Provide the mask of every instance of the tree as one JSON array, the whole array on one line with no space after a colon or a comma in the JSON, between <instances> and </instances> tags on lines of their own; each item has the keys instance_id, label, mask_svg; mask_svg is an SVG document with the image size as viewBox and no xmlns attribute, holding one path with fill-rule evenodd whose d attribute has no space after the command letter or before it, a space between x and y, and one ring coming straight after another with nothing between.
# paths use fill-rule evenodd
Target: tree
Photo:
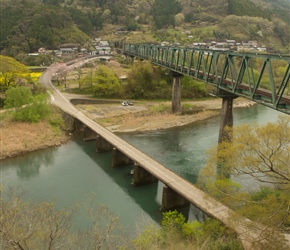
<instances>
[{"instance_id":1,"label":"tree","mask_svg":"<svg viewBox=\"0 0 290 250\"><path fill-rule=\"evenodd\" d=\"M131 70L128 74L128 82L125 86L125 93L132 98L170 98L171 94L171 84L172 80L169 76L165 75L165 70L154 66L149 62L143 62L141 61L136 63L132 66ZM170 84L167 83L170 82Z\"/></svg>"},{"instance_id":2,"label":"tree","mask_svg":"<svg viewBox=\"0 0 290 250\"><path fill-rule=\"evenodd\" d=\"M152 7L152 17L153 15L155 25L157 29L170 26L172 25L174 28L175 24L175 15L177 14L182 10L181 5L178 1L174 0L156 0Z\"/></svg>"},{"instance_id":3,"label":"tree","mask_svg":"<svg viewBox=\"0 0 290 250\"><path fill-rule=\"evenodd\" d=\"M196 80L191 77L187 76L185 76L181 78L181 94L183 98L197 98L201 97L206 96L206 92L205 85L203 82Z\"/></svg>"},{"instance_id":4,"label":"tree","mask_svg":"<svg viewBox=\"0 0 290 250\"><path fill-rule=\"evenodd\" d=\"M163 218L161 224L161 228L158 228L151 225L138 235L132 242L134 249L211 249L243 249L235 234L230 230L221 225L218 221L211 219L207 219L203 222L195 221L191 222L187 222L184 216L175 210L173 211L163 212Z\"/></svg>"},{"instance_id":5,"label":"tree","mask_svg":"<svg viewBox=\"0 0 290 250\"><path fill-rule=\"evenodd\" d=\"M281 230L284 232L289 232L290 218L289 208L290 202L290 137L289 133L290 127L290 117L280 115L276 123L269 123L262 126L256 125L244 125L234 128L234 134L232 128L227 131L231 134L232 140L223 142L210 152L207 164L200 173L198 183L199 187L203 189L229 207L254 221L258 222L265 227L262 237L267 237L278 249L284 249L277 244L284 244L282 239L275 239L276 235L275 232ZM230 173L231 180L225 176L218 176L217 166L223 168L221 173Z\"/></svg>"},{"instance_id":6,"label":"tree","mask_svg":"<svg viewBox=\"0 0 290 250\"><path fill-rule=\"evenodd\" d=\"M53 202L35 202L25 199L24 192L10 188L4 191L0 189L0 208L1 212L0 219L0 245L5 249L17 249L21 250L36 249L117 249L120 245L124 244L125 238L123 237L124 242L113 233L119 228L118 217L109 212L108 208L101 206L95 208L92 200L87 204L81 206L86 209L93 228L80 232L74 232L72 229L72 220L78 209L77 205L66 209L55 210Z\"/></svg>"},{"instance_id":7,"label":"tree","mask_svg":"<svg viewBox=\"0 0 290 250\"><path fill-rule=\"evenodd\" d=\"M232 142L224 142L219 145L217 154L222 156L223 159L225 159L223 167L228 168L233 175L249 175L259 182L273 185L281 189L290 189L290 170L289 166L290 158L290 136L289 132L290 128L290 118L287 116L279 116L277 123L269 123L263 126L253 125L245 125L235 128L234 134L232 134Z\"/></svg>"},{"instance_id":8,"label":"tree","mask_svg":"<svg viewBox=\"0 0 290 250\"><path fill-rule=\"evenodd\" d=\"M48 102L47 104L48 95L43 93L33 96L31 91L29 87L13 87L8 89L5 93L6 97L5 104L5 108L15 108L15 111L13 115L14 120L18 121L29 122L38 122L46 117L50 114L50 108Z\"/></svg>"},{"instance_id":9,"label":"tree","mask_svg":"<svg viewBox=\"0 0 290 250\"><path fill-rule=\"evenodd\" d=\"M24 65L20 63L14 59L13 58L1 55L0 56L0 74L1 72L0 79L0 85L4 86L6 88L14 84L17 78L23 78L23 74L25 74L29 73L29 72L28 68Z\"/></svg>"},{"instance_id":10,"label":"tree","mask_svg":"<svg viewBox=\"0 0 290 250\"><path fill-rule=\"evenodd\" d=\"M120 96L121 92L121 86L118 79L112 70L107 67L103 66L99 66L97 70L93 79L94 84L93 85L94 96L107 97L116 97Z\"/></svg>"},{"instance_id":11,"label":"tree","mask_svg":"<svg viewBox=\"0 0 290 250\"><path fill-rule=\"evenodd\" d=\"M69 70L68 66L65 64L59 64L57 68L56 76L58 84L59 86L62 83L66 83L66 77Z\"/></svg>"},{"instance_id":12,"label":"tree","mask_svg":"<svg viewBox=\"0 0 290 250\"><path fill-rule=\"evenodd\" d=\"M30 103L32 100L32 93L29 87L10 87L5 93L6 97L5 104L5 108L9 109L10 108L15 108L16 112L18 112L21 107L25 105Z\"/></svg>"},{"instance_id":13,"label":"tree","mask_svg":"<svg viewBox=\"0 0 290 250\"><path fill-rule=\"evenodd\" d=\"M58 248L67 249L73 248L75 236L70 233L71 227L71 222L73 211L64 211L66 210L55 211L52 203L48 202L38 203L34 203L30 201L25 201L23 198L23 193L16 193L15 190L9 190L5 193L1 192L1 210L0 225L1 245L6 249L18 249L22 250L27 249L56 249Z\"/></svg>"}]
</instances>

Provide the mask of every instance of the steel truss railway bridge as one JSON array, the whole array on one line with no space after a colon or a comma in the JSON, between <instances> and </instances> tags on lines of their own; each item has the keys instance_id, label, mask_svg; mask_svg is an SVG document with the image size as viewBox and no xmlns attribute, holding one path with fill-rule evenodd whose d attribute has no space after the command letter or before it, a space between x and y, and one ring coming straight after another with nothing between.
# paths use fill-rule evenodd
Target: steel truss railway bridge
<instances>
[{"instance_id":1,"label":"steel truss railway bridge","mask_svg":"<svg viewBox=\"0 0 290 250\"><path fill-rule=\"evenodd\" d=\"M156 65L168 68L169 72L173 77L172 106L172 110L175 114L181 111L180 77L186 75L212 85L214 88L214 94L221 97L223 99L219 140L222 141L226 135L224 130L225 126L232 126L233 122L232 109L233 100L240 96L290 115L290 88L289 84L290 74L290 56L285 56L265 54L245 53L240 53L229 51L216 50L192 48L168 47L164 46L140 44L125 44L123 54L129 56L133 59L136 57L143 60L147 60Z\"/></svg>"}]
</instances>

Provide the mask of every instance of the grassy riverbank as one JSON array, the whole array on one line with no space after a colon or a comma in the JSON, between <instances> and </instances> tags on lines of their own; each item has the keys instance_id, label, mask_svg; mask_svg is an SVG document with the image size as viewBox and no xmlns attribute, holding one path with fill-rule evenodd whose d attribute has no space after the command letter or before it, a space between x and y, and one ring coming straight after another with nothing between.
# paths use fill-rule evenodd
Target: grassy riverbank
<instances>
[{"instance_id":1,"label":"grassy riverbank","mask_svg":"<svg viewBox=\"0 0 290 250\"><path fill-rule=\"evenodd\" d=\"M62 122L61 121L61 114L57 109L53 108L52 115L43 121L36 123L20 122L16 122L12 121L11 114L10 112L6 112L1 114L0 123L0 159L11 157L24 154L30 152L54 146L58 146L64 143L69 140L69 136L65 130Z\"/></svg>"}]
</instances>

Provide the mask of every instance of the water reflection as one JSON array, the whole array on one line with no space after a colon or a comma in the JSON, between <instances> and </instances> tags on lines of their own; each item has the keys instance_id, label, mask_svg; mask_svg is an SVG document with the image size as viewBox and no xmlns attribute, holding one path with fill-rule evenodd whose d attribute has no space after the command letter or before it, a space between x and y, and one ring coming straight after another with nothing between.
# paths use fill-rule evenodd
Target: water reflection
<instances>
[{"instance_id":1,"label":"water reflection","mask_svg":"<svg viewBox=\"0 0 290 250\"><path fill-rule=\"evenodd\" d=\"M43 166L44 167L48 167L54 164L55 160L55 155L57 152L58 148L54 147L45 150L41 150L29 153L24 156L19 156L14 158L8 159L5 160L5 164L3 165L16 167L16 173L19 178L29 179L30 178L38 176L40 172L40 168Z\"/></svg>"}]
</instances>

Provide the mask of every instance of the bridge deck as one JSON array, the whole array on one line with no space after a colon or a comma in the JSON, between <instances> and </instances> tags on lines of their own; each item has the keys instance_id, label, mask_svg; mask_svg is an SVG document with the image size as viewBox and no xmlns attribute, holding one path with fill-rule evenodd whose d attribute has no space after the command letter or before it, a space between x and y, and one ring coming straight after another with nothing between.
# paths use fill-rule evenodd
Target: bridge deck
<instances>
[{"instance_id":1,"label":"bridge deck","mask_svg":"<svg viewBox=\"0 0 290 250\"><path fill-rule=\"evenodd\" d=\"M246 249L252 249L252 242L257 241L265 230L263 226L253 222L244 217L238 215L232 210L225 206L173 172L150 157L134 147L103 127L96 123L74 107L71 103L62 96L62 94L53 87L53 102L63 110L77 119L90 128L116 148L131 159L136 163L156 177L167 186L185 198L194 205L211 217L216 219L228 227L232 229L237 233L245 248ZM53 70L49 70L45 73L44 73L41 79L46 85L50 84L50 77ZM289 236L283 235L289 239L286 239L290 242ZM271 231L269 235L274 234Z\"/></svg>"}]
</instances>

